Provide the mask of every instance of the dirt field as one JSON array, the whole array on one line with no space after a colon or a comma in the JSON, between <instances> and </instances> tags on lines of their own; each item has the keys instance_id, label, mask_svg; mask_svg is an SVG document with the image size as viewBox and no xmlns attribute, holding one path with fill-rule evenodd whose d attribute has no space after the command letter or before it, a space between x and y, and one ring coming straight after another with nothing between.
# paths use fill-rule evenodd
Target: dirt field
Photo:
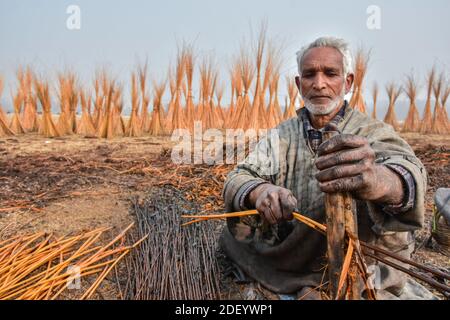
<instances>
[{"instance_id":1,"label":"dirt field","mask_svg":"<svg viewBox=\"0 0 450 320\"><path fill-rule=\"evenodd\" d=\"M31 134L12 138L0 139L0 235L4 238L14 235L43 231L63 235L104 226L114 227L110 232L116 234L133 220L129 212L130 199L144 194L153 186L171 184L184 191L187 199L201 202L204 210L218 211L223 207L220 192L226 173L230 168L226 166L210 168L203 166L175 166L170 161L170 151L171 143L169 138L150 137L113 139L109 141L76 137L47 139ZM439 253L435 246L427 244L430 234L430 220L432 212L433 194L438 187L450 187L450 136L423 136L415 134L406 134L405 138L411 145L426 167L429 175L429 185L426 201L427 210L426 225L423 230L417 233L415 259L426 264L431 264L449 270L449 258ZM96 297L109 299L120 298L112 275L101 286Z\"/></svg>"}]
</instances>

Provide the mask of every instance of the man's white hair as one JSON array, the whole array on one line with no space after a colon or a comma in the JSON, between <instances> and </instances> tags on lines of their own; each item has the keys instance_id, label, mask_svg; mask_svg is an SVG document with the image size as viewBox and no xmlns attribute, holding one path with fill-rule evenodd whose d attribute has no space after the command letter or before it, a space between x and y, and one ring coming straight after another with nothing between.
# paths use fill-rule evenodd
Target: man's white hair
<instances>
[{"instance_id":1,"label":"man's white hair","mask_svg":"<svg viewBox=\"0 0 450 320\"><path fill-rule=\"evenodd\" d=\"M333 37L320 37L309 44L305 46L299 51L297 53L297 58L298 70L300 77L302 74L302 65L303 59L306 54L309 50L313 48L324 47L329 47L337 49L341 53L343 57L343 65L344 77L353 72L353 62L352 55L349 44L344 40L339 38Z\"/></svg>"}]
</instances>

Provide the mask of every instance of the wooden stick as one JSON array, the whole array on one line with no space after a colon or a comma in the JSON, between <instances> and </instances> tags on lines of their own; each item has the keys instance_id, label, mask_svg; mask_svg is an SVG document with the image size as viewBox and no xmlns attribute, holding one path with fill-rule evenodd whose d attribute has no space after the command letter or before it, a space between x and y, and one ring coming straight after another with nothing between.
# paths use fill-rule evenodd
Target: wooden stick
<instances>
[{"instance_id":1,"label":"wooden stick","mask_svg":"<svg viewBox=\"0 0 450 320\"><path fill-rule=\"evenodd\" d=\"M326 221L327 229L327 253L329 268L329 281L330 295L333 300L338 298L339 281L345 256L345 210L346 206L351 205L352 198L347 194L343 193L332 193L334 194L325 193L325 200ZM338 132L332 131L322 133L325 141L338 134Z\"/></svg>"}]
</instances>

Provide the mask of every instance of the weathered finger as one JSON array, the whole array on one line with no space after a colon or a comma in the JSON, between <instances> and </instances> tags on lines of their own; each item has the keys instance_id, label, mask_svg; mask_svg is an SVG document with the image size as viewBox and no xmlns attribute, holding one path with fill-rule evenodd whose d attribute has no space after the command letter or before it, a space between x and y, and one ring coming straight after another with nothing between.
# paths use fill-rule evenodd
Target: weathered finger
<instances>
[{"instance_id":1,"label":"weathered finger","mask_svg":"<svg viewBox=\"0 0 450 320\"><path fill-rule=\"evenodd\" d=\"M285 192L287 193L282 193L280 196L280 203L282 211L283 218L286 220L292 220L293 218L293 211L297 204L296 198L292 196L292 194Z\"/></svg>"},{"instance_id":2,"label":"weathered finger","mask_svg":"<svg viewBox=\"0 0 450 320\"><path fill-rule=\"evenodd\" d=\"M269 206L274 217L277 222L281 222L283 219L282 210L280 206L279 199L279 194L277 193L272 193L270 194L269 195L270 204Z\"/></svg>"},{"instance_id":3,"label":"weathered finger","mask_svg":"<svg viewBox=\"0 0 450 320\"><path fill-rule=\"evenodd\" d=\"M375 155L372 149L367 147L361 147L353 149L340 151L318 157L315 163L316 167L321 170L335 166L341 164L346 164L353 163L358 161L370 159L374 159Z\"/></svg>"},{"instance_id":4,"label":"weathered finger","mask_svg":"<svg viewBox=\"0 0 450 320\"><path fill-rule=\"evenodd\" d=\"M339 134L322 143L317 150L317 154L320 156L347 148L354 148L361 147L369 143L366 138L360 136L348 134Z\"/></svg>"},{"instance_id":5,"label":"weathered finger","mask_svg":"<svg viewBox=\"0 0 450 320\"><path fill-rule=\"evenodd\" d=\"M270 224L272 225L277 223L277 221L270 207L269 208L268 206L264 208L263 215L264 219Z\"/></svg>"},{"instance_id":6,"label":"weathered finger","mask_svg":"<svg viewBox=\"0 0 450 320\"><path fill-rule=\"evenodd\" d=\"M321 191L328 193L345 192L349 192L354 191L364 186L364 181L363 176L360 174L355 176L324 182L320 182L319 185Z\"/></svg>"},{"instance_id":7,"label":"weathered finger","mask_svg":"<svg viewBox=\"0 0 450 320\"><path fill-rule=\"evenodd\" d=\"M332 181L337 179L355 176L364 172L368 168L368 164L360 162L362 163L346 165L337 165L326 169L321 171L315 175L316 179L320 182Z\"/></svg>"}]
</instances>

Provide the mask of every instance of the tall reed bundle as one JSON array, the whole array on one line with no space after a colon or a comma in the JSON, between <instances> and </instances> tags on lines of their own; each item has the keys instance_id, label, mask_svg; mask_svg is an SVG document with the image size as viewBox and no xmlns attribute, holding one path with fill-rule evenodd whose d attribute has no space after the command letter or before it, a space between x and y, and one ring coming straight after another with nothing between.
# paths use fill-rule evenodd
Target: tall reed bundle
<instances>
[{"instance_id":1,"label":"tall reed bundle","mask_svg":"<svg viewBox=\"0 0 450 320\"><path fill-rule=\"evenodd\" d=\"M19 89L15 95L11 94L13 98L14 113L9 126L11 130L15 134L21 134L25 133L25 131L21 123L20 118L21 109L23 104L24 98L23 92Z\"/></svg>"},{"instance_id":2,"label":"tall reed bundle","mask_svg":"<svg viewBox=\"0 0 450 320\"><path fill-rule=\"evenodd\" d=\"M217 101L217 105L215 107L215 111L219 119L219 127L223 127L226 117L226 114L223 108L221 103L223 96L225 88L223 84L222 83L218 85L216 85L215 92L216 97Z\"/></svg>"},{"instance_id":3,"label":"tall reed bundle","mask_svg":"<svg viewBox=\"0 0 450 320\"><path fill-rule=\"evenodd\" d=\"M122 116L123 106L123 93L122 95L123 90L121 86L117 86L114 90L114 94L113 94L111 111L112 113L112 120L113 132L114 136L124 136L126 131L126 127L125 122Z\"/></svg>"},{"instance_id":4,"label":"tall reed bundle","mask_svg":"<svg viewBox=\"0 0 450 320\"><path fill-rule=\"evenodd\" d=\"M148 64L147 60L144 65L138 68L138 74L140 87L141 101L141 112L140 119L141 132L144 133L148 132L150 124L150 118L149 114L148 107L150 103L150 98L149 94L146 88L147 80Z\"/></svg>"},{"instance_id":5,"label":"tall reed bundle","mask_svg":"<svg viewBox=\"0 0 450 320\"><path fill-rule=\"evenodd\" d=\"M54 123L52 118L51 107L51 100L48 83L43 80L35 79L35 89L43 111L42 118L38 131L39 134L44 136L48 138L54 137L58 137L61 135L57 129Z\"/></svg>"},{"instance_id":6,"label":"tall reed bundle","mask_svg":"<svg viewBox=\"0 0 450 320\"><path fill-rule=\"evenodd\" d=\"M233 124L235 121L237 110L237 106L239 102L243 99L241 99L242 87L242 79L240 75L239 64L235 61L232 65L229 72L230 73L231 87L231 95L230 104L228 110L226 114L226 119L224 123L224 128L227 129L232 128Z\"/></svg>"},{"instance_id":7,"label":"tall reed bundle","mask_svg":"<svg viewBox=\"0 0 450 320\"><path fill-rule=\"evenodd\" d=\"M106 74L104 73L97 72L95 77L94 80L94 103L93 124L97 131L98 130L102 120L103 106L105 102L106 92L102 91L102 87L101 85L102 81L102 77L106 79Z\"/></svg>"},{"instance_id":8,"label":"tall reed bundle","mask_svg":"<svg viewBox=\"0 0 450 320\"><path fill-rule=\"evenodd\" d=\"M423 117L421 123L420 133L431 133L432 131L433 121L433 117L431 109L431 99L433 88L434 85L436 72L435 71L435 67L433 67L428 74L427 85L427 96Z\"/></svg>"},{"instance_id":9,"label":"tall reed bundle","mask_svg":"<svg viewBox=\"0 0 450 320\"><path fill-rule=\"evenodd\" d=\"M356 54L354 69L355 74L354 75L354 87L353 94L349 103L349 106L366 114L366 105L364 101L363 94L363 83L365 76L367 72L368 63L370 58L370 51L365 52L363 48L359 48Z\"/></svg>"},{"instance_id":10,"label":"tall reed bundle","mask_svg":"<svg viewBox=\"0 0 450 320\"><path fill-rule=\"evenodd\" d=\"M186 125L191 131L193 130L194 122L196 118L196 113L193 95L193 80L195 65L195 59L193 45L191 44L184 44L182 49L183 53L184 65L186 80L183 87L187 88L186 89L185 100L186 100L185 109L184 107L185 112L184 116Z\"/></svg>"},{"instance_id":11,"label":"tall reed bundle","mask_svg":"<svg viewBox=\"0 0 450 320\"><path fill-rule=\"evenodd\" d=\"M139 118L139 97L137 83L137 76L132 72L131 79L131 112L129 120L126 128L125 135L131 137L136 137L141 136L142 132L140 123Z\"/></svg>"},{"instance_id":12,"label":"tall reed bundle","mask_svg":"<svg viewBox=\"0 0 450 320\"><path fill-rule=\"evenodd\" d=\"M250 113L245 129L254 129L256 130L266 128L267 129L265 103L264 104L265 94L272 70L273 66L272 61L273 57L271 53L268 56L265 70L267 75L261 84L261 80L262 66L266 44L267 24L262 23L257 40L254 47L255 55L256 79L254 96Z\"/></svg>"},{"instance_id":13,"label":"tall reed bundle","mask_svg":"<svg viewBox=\"0 0 450 320\"><path fill-rule=\"evenodd\" d=\"M77 127L77 134L87 137L96 137L96 130L94 126L90 112L91 106L91 96L84 90L80 88L80 99L82 111L82 115Z\"/></svg>"},{"instance_id":14,"label":"tall reed bundle","mask_svg":"<svg viewBox=\"0 0 450 320\"><path fill-rule=\"evenodd\" d=\"M409 110L402 129L403 132L415 132L419 131L420 127L420 118L418 110L416 104L416 99L418 87L413 75L413 74L407 76L405 87L406 87L405 91L410 101Z\"/></svg>"},{"instance_id":15,"label":"tall reed bundle","mask_svg":"<svg viewBox=\"0 0 450 320\"><path fill-rule=\"evenodd\" d=\"M445 134L449 133L447 119L443 113L443 109L441 103L441 93L444 86L444 74L442 73L439 78L435 84L433 88L435 99L435 103L433 117L432 133L439 134Z\"/></svg>"},{"instance_id":16,"label":"tall reed bundle","mask_svg":"<svg viewBox=\"0 0 450 320\"><path fill-rule=\"evenodd\" d=\"M253 64L252 64L250 56L244 46L242 44L240 52L240 55L236 63L239 67L240 77L242 82L243 94L242 98L237 100L236 105L236 116L231 127L235 129L241 128L242 129L246 128L248 120L250 113L251 104L249 96L249 91L251 86L254 79L255 71Z\"/></svg>"},{"instance_id":17,"label":"tall reed bundle","mask_svg":"<svg viewBox=\"0 0 450 320\"><path fill-rule=\"evenodd\" d=\"M278 85L280 77L281 61L281 47L277 49L273 42L269 43L268 56L268 61L266 66L266 74L269 73L267 80L267 85L269 89L269 104L266 117L267 117L267 128L273 128L279 124L282 120L282 116L279 102L278 97ZM267 66L270 66L270 72L267 68Z\"/></svg>"},{"instance_id":18,"label":"tall reed bundle","mask_svg":"<svg viewBox=\"0 0 450 320\"><path fill-rule=\"evenodd\" d=\"M188 127L185 121L183 109L181 105L181 99L182 89L185 71L185 59L183 50L179 50L177 57L177 61L175 69L174 84L174 94L172 110L172 114L167 118L166 125L167 131L171 134L174 130L179 129L187 129Z\"/></svg>"},{"instance_id":19,"label":"tall reed bundle","mask_svg":"<svg viewBox=\"0 0 450 320\"><path fill-rule=\"evenodd\" d=\"M168 74L168 79L170 95L170 98L167 109L167 113L165 115L165 120L164 127L167 132L169 132L169 123L173 116L174 106L175 97L176 93L176 81L174 72L172 67L170 66L169 65ZM196 110L196 116L195 120L200 120L198 113L198 110Z\"/></svg>"},{"instance_id":20,"label":"tall reed bundle","mask_svg":"<svg viewBox=\"0 0 450 320\"><path fill-rule=\"evenodd\" d=\"M395 112L395 104L398 98L401 93L401 87L396 87L394 83L393 82L386 85L386 91L389 98L389 106L386 114L384 120L384 122L391 125L395 130L399 130L399 126Z\"/></svg>"},{"instance_id":21,"label":"tall reed bundle","mask_svg":"<svg viewBox=\"0 0 450 320\"><path fill-rule=\"evenodd\" d=\"M3 90L3 80L1 76L0 78L0 137L12 136L14 133L9 127L7 124L7 121L6 114L5 114L1 105L1 98Z\"/></svg>"},{"instance_id":22,"label":"tall reed bundle","mask_svg":"<svg viewBox=\"0 0 450 320\"><path fill-rule=\"evenodd\" d=\"M153 109L149 131L150 134L156 136L165 134L164 122L164 110L162 102L162 98L166 87L166 80L160 82L153 81L153 88L154 92L153 97Z\"/></svg>"},{"instance_id":23,"label":"tall reed bundle","mask_svg":"<svg viewBox=\"0 0 450 320\"><path fill-rule=\"evenodd\" d=\"M33 132L38 131L39 126L37 112L37 103L35 95L33 92L33 79L34 77L30 67L25 70L21 69L17 72L17 76L19 81L19 87L23 94L23 111L21 117L21 122L23 127L26 132Z\"/></svg>"},{"instance_id":24,"label":"tall reed bundle","mask_svg":"<svg viewBox=\"0 0 450 320\"><path fill-rule=\"evenodd\" d=\"M200 66L201 90L201 104L198 109L201 115L202 128L206 130L212 128L220 128L222 124L216 112L214 104L214 93L218 75L213 64L213 59L209 56L205 56Z\"/></svg>"},{"instance_id":25,"label":"tall reed bundle","mask_svg":"<svg viewBox=\"0 0 450 320\"><path fill-rule=\"evenodd\" d=\"M98 137L103 138L110 139L114 137L114 129L113 114L112 110L113 106L113 97L115 89L115 84L113 80L108 82L103 87L102 91L106 93L105 109L102 113L101 121L97 133Z\"/></svg>"},{"instance_id":26,"label":"tall reed bundle","mask_svg":"<svg viewBox=\"0 0 450 320\"><path fill-rule=\"evenodd\" d=\"M377 119L377 103L378 95L379 91L378 84L375 82L373 86L372 92L373 102L373 106L372 115L371 115L373 119Z\"/></svg>"},{"instance_id":27,"label":"tall reed bundle","mask_svg":"<svg viewBox=\"0 0 450 320\"><path fill-rule=\"evenodd\" d=\"M61 110L60 116L57 123L57 128L59 132L63 135L70 135L76 132L76 112L78 104L78 93L77 82L75 74L70 72L65 73L67 74L61 74L58 76L59 86L59 98Z\"/></svg>"}]
</instances>

